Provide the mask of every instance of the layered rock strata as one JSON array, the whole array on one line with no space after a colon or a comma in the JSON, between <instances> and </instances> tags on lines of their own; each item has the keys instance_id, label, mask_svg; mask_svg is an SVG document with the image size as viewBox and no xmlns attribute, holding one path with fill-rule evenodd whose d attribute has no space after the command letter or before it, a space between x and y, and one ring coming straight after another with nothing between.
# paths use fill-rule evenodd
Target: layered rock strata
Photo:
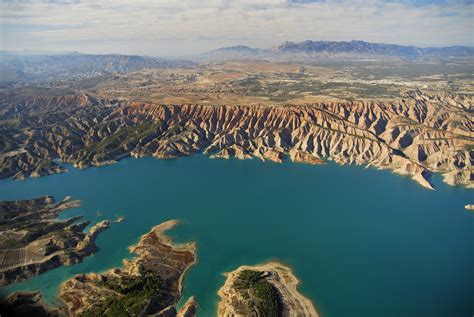
<instances>
[{"instance_id":1,"label":"layered rock strata","mask_svg":"<svg viewBox=\"0 0 474 317\"><path fill-rule=\"evenodd\" d=\"M402 99L380 102L332 102L311 104L304 106L214 106L192 105L171 106L112 100L98 100L85 95L34 98L10 95L2 97L0 119L8 123L3 126L0 141L0 177L22 178L60 172L62 168L52 160L56 159L72 163L79 168L109 164L128 156L138 157L149 155L159 158L171 158L202 152L214 157L247 159L255 157L280 163L288 157L294 161L318 164L327 159L343 164L360 164L394 171L411 177L425 187L431 188L430 177L432 173L440 173L449 185L461 184L473 188L474 132L472 97L445 94L429 95L413 90Z\"/></svg>"}]
</instances>

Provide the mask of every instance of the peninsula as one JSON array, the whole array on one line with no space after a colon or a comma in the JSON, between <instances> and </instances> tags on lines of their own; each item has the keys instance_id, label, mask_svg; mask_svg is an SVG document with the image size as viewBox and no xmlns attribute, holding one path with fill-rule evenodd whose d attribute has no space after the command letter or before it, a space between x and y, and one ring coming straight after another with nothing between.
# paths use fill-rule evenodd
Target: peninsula
<instances>
[{"instance_id":1,"label":"peninsula","mask_svg":"<svg viewBox=\"0 0 474 317\"><path fill-rule=\"evenodd\" d=\"M94 242L98 234L109 226L109 222L105 220L98 223L91 227L88 234L82 232L90 223L89 221L77 222L82 216L78 216L63 220L55 219L62 211L80 206L80 202L69 197L60 202L56 202L50 195L29 200L5 201L0 201L0 286L22 281L62 265L70 265L80 262L83 258L96 252L97 248Z\"/></svg>"},{"instance_id":2,"label":"peninsula","mask_svg":"<svg viewBox=\"0 0 474 317\"><path fill-rule=\"evenodd\" d=\"M68 314L75 316L98 316L106 314L117 316L156 315L161 316L177 316L176 305L182 294L182 281L186 272L196 261L196 247L194 243L189 243L182 245L174 245L170 238L166 236L165 232L177 224L176 220L171 220L154 227L150 232L142 236L137 245L131 247L130 251L137 256L131 260L124 260L123 269L115 269L99 274L93 273L77 275L61 285L59 297L64 303ZM186 310L190 310L192 305L188 303Z\"/></svg>"}]
</instances>

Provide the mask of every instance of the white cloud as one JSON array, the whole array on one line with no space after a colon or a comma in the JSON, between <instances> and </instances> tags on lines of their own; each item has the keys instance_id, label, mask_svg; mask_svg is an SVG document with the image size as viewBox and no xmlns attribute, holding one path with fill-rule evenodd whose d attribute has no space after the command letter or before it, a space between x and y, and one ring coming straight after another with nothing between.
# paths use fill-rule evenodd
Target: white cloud
<instances>
[{"instance_id":1,"label":"white cloud","mask_svg":"<svg viewBox=\"0 0 474 317\"><path fill-rule=\"evenodd\" d=\"M245 44L263 47L271 46L287 40L298 41L307 39L340 40L362 39L369 41L418 45L473 45L473 4L450 2L444 5L432 5L416 6L403 2L399 3L382 1L340 0L305 3L291 3L281 0L262 0L258 1L242 0L208 0L204 1L184 0L139 0L133 1L89 0L71 1L3 1L0 5L1 49L24 49L74 50L96 52L119 52L156 55L187 54L225 45Z\"/></svg>"}]
</instances>

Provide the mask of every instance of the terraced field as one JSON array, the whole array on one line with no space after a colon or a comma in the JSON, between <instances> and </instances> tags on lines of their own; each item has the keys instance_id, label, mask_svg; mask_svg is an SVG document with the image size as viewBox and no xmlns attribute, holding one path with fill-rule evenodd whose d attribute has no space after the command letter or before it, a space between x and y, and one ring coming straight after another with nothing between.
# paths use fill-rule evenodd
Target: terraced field
<instances>
[{"instance_id":1,"label":"terraced field","mask_svg":"<svg viewBox=\"0 0 474 317\"><path fill-rule=\"evenodd\" d=\"M96 250L94 240L98 232L109 224L102 222L93 227L88 235L82 232L89 222L75 222L81 217L75 217L60 221L55 219L61 211L78 206L79 202L66 198L63 202L56 203L52 197L47 196L29 200L17 201L0 201L0 210L3 215L0 225L2 232L0 236L0 286L25 280L52 268L65 264L72 264L81 261L83 257L91 254Z\"/></svg>"}]
</instances>

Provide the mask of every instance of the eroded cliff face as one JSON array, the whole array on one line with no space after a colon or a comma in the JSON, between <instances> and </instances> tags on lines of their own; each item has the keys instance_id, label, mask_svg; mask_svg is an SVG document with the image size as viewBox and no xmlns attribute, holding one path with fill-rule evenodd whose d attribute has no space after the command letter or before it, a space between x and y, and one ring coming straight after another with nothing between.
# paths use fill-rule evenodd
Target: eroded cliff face
<instances>
[{"instance_id":1,"label":"eroded cliff face","mask_svg":"<svg viewBox=\"0 0 474 317\"><path fill-rule=\"evenodd\" d=\"M287 157L296 162L323 163L321 159L329 159L341 164L359 164L392 170L397 173L408 175L425 187L432 188L429 180L432 173L441 173L448 185L461 184L473 188L474 131L472 98L452 95L426 95L414 90L403 99L386 102L318 103L305 106L245 106L161 105L111 100L98 100L85 96L65 96L68 101L28 100L29 106L25 108L13 95L3 101L1 119L8 123L2 129L0 164L0 176L21 178L61 172L61 168L51 160L56 158L82 168L92 165L108 164L130 155L136 157L151 155L158 158L172 158L202 152L214 158L258 158L279 163ZM48 111L31 112L31 107ZM37 103L48 105L42 108Z\"/></svg>"}]
</instances>

